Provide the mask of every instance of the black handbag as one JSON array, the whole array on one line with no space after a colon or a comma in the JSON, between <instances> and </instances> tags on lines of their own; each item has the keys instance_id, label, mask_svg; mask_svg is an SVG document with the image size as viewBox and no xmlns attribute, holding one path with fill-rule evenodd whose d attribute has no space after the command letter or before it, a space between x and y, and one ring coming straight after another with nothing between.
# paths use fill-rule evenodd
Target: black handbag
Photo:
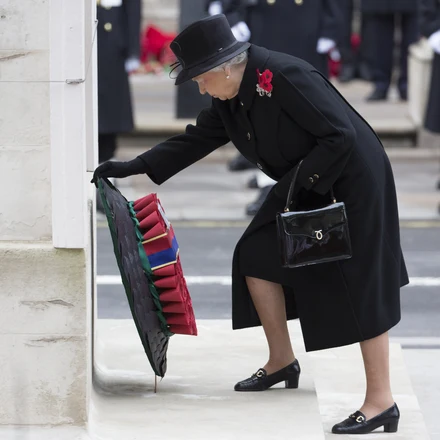
<instances>
[{"instance_id":1,"label":"black handbag","mask_svg":"<svg viewBox=\"0 0 440 440\"><path fill-rule=\"evenodd\" d=\"M299 170L302 160L296 167L289 190L286 205L283 213L278 213L276 217L279 249L283 268L291 268L304 266L352 258L352 252L345 206L344 202L336 202L332 188L330 193L333 203L322 208L305 211L291 211L292 200Z\"/></svg>"}]
</instances>

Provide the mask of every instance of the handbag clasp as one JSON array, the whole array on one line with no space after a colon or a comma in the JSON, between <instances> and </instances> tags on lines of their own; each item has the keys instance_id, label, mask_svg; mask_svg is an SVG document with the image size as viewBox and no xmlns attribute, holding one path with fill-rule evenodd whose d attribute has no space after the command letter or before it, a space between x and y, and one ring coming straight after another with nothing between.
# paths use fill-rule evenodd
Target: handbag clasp
<instances>
[{"instance_id":1,"label":"handbag clasp","mask_svg":"<svg viewBox=\"0 0 440 440\"><path fill-rule=\"evenodd\" d=\"M322 240L323 237L322 230L318 230L320 231L315 231L316 238L319 240Z\"/></svg>"}]
</instances>

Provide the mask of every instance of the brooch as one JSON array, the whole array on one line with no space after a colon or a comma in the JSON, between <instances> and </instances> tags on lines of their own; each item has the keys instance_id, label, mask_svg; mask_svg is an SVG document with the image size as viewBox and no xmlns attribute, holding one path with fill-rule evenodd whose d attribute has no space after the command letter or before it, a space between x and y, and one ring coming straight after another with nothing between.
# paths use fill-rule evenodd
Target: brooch
<instances>
[{"instance_id":1,"label":"brooch","mask_svg":"<svg viewBox=\"0 0 440 440\"><path fill-rule=\"evenodd\" d=\"M271 97L271 93L273 89L273 87L271 83L273 77L273 73L268 69L267 69L262 73L260 73L259 69L257 69L258 81L258 85L257 83L256 89L260 96L264 96L265 95L269 97Z\"/></svg>"}]
</instances>

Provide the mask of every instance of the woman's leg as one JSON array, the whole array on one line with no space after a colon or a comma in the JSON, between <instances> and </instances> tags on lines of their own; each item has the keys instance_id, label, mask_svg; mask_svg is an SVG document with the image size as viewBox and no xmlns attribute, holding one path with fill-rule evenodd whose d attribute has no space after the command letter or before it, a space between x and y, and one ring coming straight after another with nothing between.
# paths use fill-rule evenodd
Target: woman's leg
<instances>
[{"instance_id":1,"label":"woman's leg","mask_svg":"<svg viewBox=\"0 0 440 440\"><path fill-rule=\"evenodd\" d=\"M246 277L246 281L254 304L258 313L261 322L269 345L269 360L264 368L269 375L287 366L295 360L287 325L286 311L284 293L282 286L272 282L251 277Z\"/></svg>"},{"instance_id":2,"label":"woman's leg","mask_svg":"<svg viewBox=\"0 0 440 440\"><path fill-rule=\"evenodd\" d=\"M391 391L389 368L389 338L387 332L377 337L360 343L364 364L366 377L367 387L365 400L361 410L365 415L367 420L377 415L392 406L394 402Z\"/></svg>"}]
</instances>

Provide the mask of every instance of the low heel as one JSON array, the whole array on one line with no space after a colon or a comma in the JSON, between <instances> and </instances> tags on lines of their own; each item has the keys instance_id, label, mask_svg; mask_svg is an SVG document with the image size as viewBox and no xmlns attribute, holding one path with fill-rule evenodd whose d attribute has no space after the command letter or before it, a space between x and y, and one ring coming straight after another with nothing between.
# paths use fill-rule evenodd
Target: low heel
<instances>
[{"instance_id":1,"label":"low heel","mask_svg":"<svg viewBox=\"0 0 440 440\"><path fill-rule=\"evenodd\" d=\"M291 389L297 389L298 387L299 381L299 377L292 377L294 378L290 378L286 380L285 381L285 387Z\"/></svg>"},{"instance_id":2,"label":"low heel","mask_svg":"<svg viewBox=\"0 0 440 440\"><path fill-rule=\"evenodd\" d=\"M398 428L399 420L397 419L385 424L384 427L384 432L389 433L393 433L397 432Z\"/></svg>"}]
</instances>

